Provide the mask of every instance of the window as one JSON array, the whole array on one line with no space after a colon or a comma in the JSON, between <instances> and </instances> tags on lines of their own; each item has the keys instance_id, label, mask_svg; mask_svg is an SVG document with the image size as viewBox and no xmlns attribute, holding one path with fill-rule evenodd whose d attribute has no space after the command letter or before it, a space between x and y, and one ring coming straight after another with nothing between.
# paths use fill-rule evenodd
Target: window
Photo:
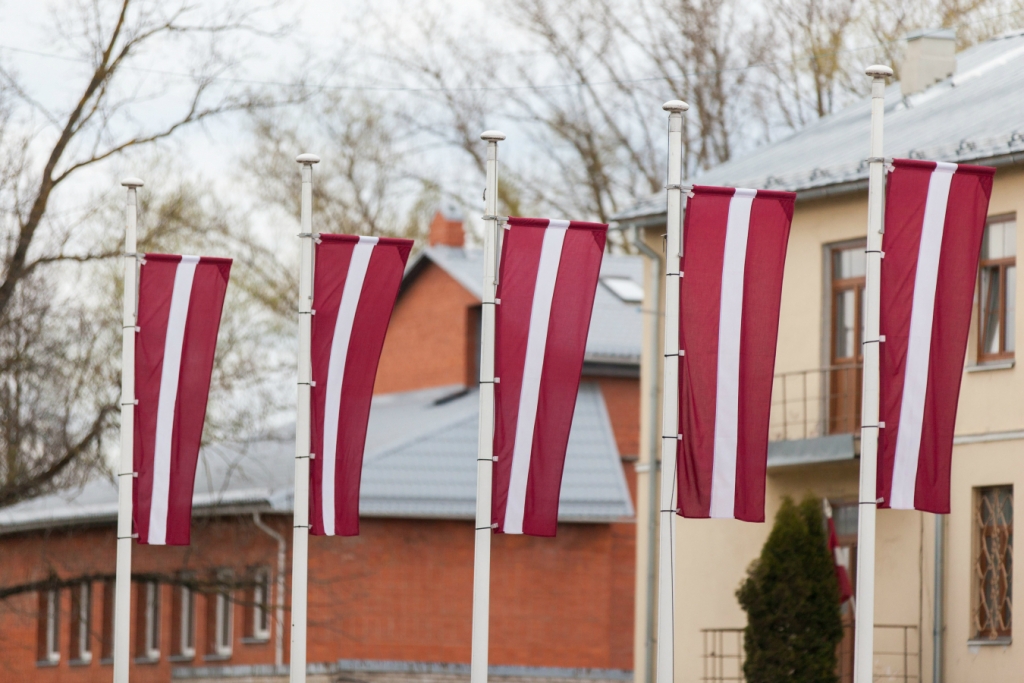
<instances>
[{"instance_id":1,"label":"window","mask_svg":"<svg viewBox=\"0 0 1024 683\"><path fill-rule=\"evenodd\" d=\"M622 276L605 276L599 280L614 294L621 300L626 303L641 303L643 300L644 292L643 287L631 278Z\"/></svg>"},{"instance_id":2,"label":"window","mask_svg":"<svg viewBox=\"0 0 1024 683\"><path fill-rule=\"evenodd\" d=\"M179 578L183 583L175 587L172 608L172 627L176 639L175 656L179 658L192 658L195 653L195 628L196 624L195 605L195 593L191 587L185 583L192 577L186 575Z\"/></svg>"},{"instance_id":3,"label":"window","mask_svg":"<svg viewBox=\"0 0 1024 683\"><path fill-rule=\"evenodd\" d=\"M1013 491L1012 486L997 486L977 489L975 500L976 554L974 589L975 596L974 625L973 631L975 640L995 640L1008 639L1011 635L1012 607Z\"/></svg>"},{"instance_id":4,"label":"window","mask_svg":"<svg viewBox=\"0 0 1024 683\"><path fill-rule=\"evenodd\" d=\"M115 595L115 584L113 580L105 580L103 586L103 607L102 620L101 647L100 651L101 661L107 663L112 662L113 654L114 613Z\"/></svg>"},{"instance_id":5,"label":"window","mask_svg":"<svg viewBox=\"0 0 1024 683\"><path fill-rule=\"evenodd\" d=\"M270 571L266 568L258 568L253 575L253 581L251 606L251 627L249 635L254 639L267 641L270 637L270 602L271 588Z\"/></svg>"},{"instance_id":6,"label":"window","mask_svg":"<svg viewBox=\"0 0 1024 683\"><path fill-rule=\"evenodd\" d=\"M979 271L979 329L978 358L979 362L1013 358L1015 347L1016 241L1016 224L1015 215L991 218L985 229Z\"/></svg>"},{"instance_id":7,"label":"window","mask_svg":"<svg viewBox=\"0 0 1024 683\"><path fill-rule=\"evenodd\" d=\"M60 659L59 627L60 607L60 589L48 589L39 592L39 625L38 660L40 664L57 664Z\"/></svg>"},{"instance_id":8,"label":"window","mask_svg":"<svg viewBox=\"0 0 1024 683\"><path fill-rule=\"evenodd\" d=\"M831 366L829 374L829 411L828 434L854 433L860 429L862 343L864 316L866 261L863 242L855 245L836 246L831 251Z\"/></svg>"},{"instance_id":9,"label":"window","mask_svg":"<svg viewBox=\"0 0 1024 683\"><path fill-rule=\"evenodd\" d=\"M153 661L160 659L160 584L154 581L148 581L138 584L138 617L140 622L137 632L137 655L140 660Z\"/></svg>"},{"instance_id":10,"label":"window","mask_svg":"<svg viewBox=\"0 0 1024 683\"><path fill-rule=\"evenodd\" d=\"M92 658L90 639L91 628L92 588L90 582L84 581L72 588L72 625L70 658L72 662L89 663Z\"/></svg>"},{"instance_id":11,"label":"window","mask_svg":"<svg viewBox=\"0 0 1024 683\"><path fill-rule=\"evenodd\" d=\"M221 585L217 592L208 597L208 632L210 636L210 654L215 658L226 658L231 655L233 642L233 602L231 598L229 586L231 579L230 572L219 572L216 579Z\"/></svg>"}]
</instances>

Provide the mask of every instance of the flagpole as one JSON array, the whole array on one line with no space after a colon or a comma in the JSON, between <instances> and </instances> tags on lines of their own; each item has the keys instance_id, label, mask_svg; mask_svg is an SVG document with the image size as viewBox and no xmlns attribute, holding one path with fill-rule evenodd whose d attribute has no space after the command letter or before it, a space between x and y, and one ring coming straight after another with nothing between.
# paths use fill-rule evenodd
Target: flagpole
<instances>
[{"instance_id":1,"label":"flagpole","mask_svg":"<svg viewBox=\"0 0 1024 683\"><path fill-rule=\"evenodd\" d=\"M495 321L499 220L497 215L498 173L497 153L499 142L507 137L499 131L490 130L483 133L480 138L487 142L484 231L484 270L482 294L480 375L479 379L480 409L478 444L476 513L471 652L471 683L486 683L488 678L490 560L490 548L492 531L491 504L493 465Z\"/></svg>"},{"instance_id":2,"label":"flagpole","mask_svg":"<svg viewBox=\"0 0 1024 683\"><path fill-rule=\"evenodd\" d=\"M689 107L684 101L674 100L665 103L662 108L669 113L669 141L667 199L667 227L664 311L664 341L662 411L661 466L659 529L657 656L656 683L671 683L674 678L674 555L676 460L678 441L679 302L681 251L682 187L681 183L683 114Z\"/></svg>"},{"instance_id":3,"label":"flagpole","mask_svg":"<svg viewBox=\"0 0 1024 683\"><path fill-rule=\"evenodd\" d=\"M114 683L127 683L129 679L130 645L131 574L134 459L135 374L135 339L137 328L137 189L144 184L142 180L133 177L124 179L121 183L127 189L122 332L122 357L120 455L118 474L118 510L116 555L113 672Z\"/></svg>"},{"instance_id":4,"label":"flagpole","mask_svg":"<svg viewBox=\"0 0 1024 683\"><path fill-rule=\"evenodd\" d=\"M865 71L872 79L871 128L866 256L865 312L863 348L863 383L862 400L857 575L858 582L855 609L854 683L873 683L875 549L877 500L876 479L879 420L880 298L880 274L884 225L884 190L883 125L886 78L894 74L889 67L874 64Z\"/></svg>"},{"instance_id":5,"label":"flagpole","mask_svg":"<svg viewBox=\"0 0 1024 683\"><path fill-rule=\"evenodd\" d=\"M299 317L299 332L296 431L295 477L294 482L294 520L293 537L290 683L302 683L306 682L309 504L310 456L311 325L313 288L314 235L312 228L312 167L321 160L315 154L301 154L295 160L302 165L301 180L300 238L301 242L298 313Z\"/></svg>"}]
</instances>

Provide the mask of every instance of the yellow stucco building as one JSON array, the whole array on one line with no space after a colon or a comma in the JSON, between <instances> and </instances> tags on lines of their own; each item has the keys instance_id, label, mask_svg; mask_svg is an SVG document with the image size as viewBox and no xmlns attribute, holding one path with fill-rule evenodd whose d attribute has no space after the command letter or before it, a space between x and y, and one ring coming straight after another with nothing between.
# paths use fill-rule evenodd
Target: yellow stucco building
<instances>
[{"instance_id":1,"label":"yellow stucco building","mask_svg":"<svg viewBox=\"0 0 1024 683\"><path fill-rule=\"evenodd\" d=\"M886 89L885 155L997 166L957 414L952 472L951 514L942 517L914 511L879 510L877 522L875 676L878 681L1024 681L1024 646L1013 643L1013 498L1024 491L1024 369L1015 366L1016 302L1021 289L1016 277L1016 236L1024 211L1024 33L1009 34L955 54L952 33L934 32L910 37L902 81ZM794 190L798 195L786 260L772 405L765 525L725 520L678 520L675 554L675 682L741 680L742 629L747 621L734 596L751 562L758 557L782 498L810 493L830 500L851 570L856 566L860 383L860 301L864 285L863 252L867 220L867 163L871 111L867 98L785 139L692 179L699 184ZM653 681L650 665L654 644L652 519L650 462L657 460L663 291L665 200L663 195L646 200L616 218L647 252L644 353L641 376L642 410L639 472L635 667L636 683ZM850 635L840 649L840 681L852 681L852 613L843 611Z\"/></svg>"}]
</instances>

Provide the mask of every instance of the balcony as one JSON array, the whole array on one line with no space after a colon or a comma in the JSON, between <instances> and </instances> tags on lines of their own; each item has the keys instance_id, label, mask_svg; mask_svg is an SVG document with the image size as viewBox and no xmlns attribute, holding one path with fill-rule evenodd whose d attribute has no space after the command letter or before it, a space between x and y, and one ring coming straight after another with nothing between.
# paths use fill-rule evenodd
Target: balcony
<instances>
[{"instance_id":1,"label":"balcony","mask_svg":"<svg viewBox=\"0 0 1024 683\"><path fill-rule=\"evenodd\" d=\"M920 643L917 625L888 625L876 624L874 631L875 648L873 680L879 683L920 683ZM725 628L721 629L702 629L703 647L702 661L703 665L702 683L742 683L745 679L743 672L744 655L743 640L744 628ZM845 623L844 628L844 637L837 649L837 675L839 683L853 683L853 623Z\"/></svg>"}]
</instances>

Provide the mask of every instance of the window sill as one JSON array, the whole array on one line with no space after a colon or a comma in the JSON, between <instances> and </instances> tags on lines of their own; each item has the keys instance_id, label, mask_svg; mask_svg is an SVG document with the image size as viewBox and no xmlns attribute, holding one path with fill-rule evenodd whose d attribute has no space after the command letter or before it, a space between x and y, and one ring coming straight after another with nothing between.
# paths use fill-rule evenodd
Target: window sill
<instances>
[{"instance_id":1,"label":"window sill","mask_svg":"<svg viewBox=\"0 0 1024 683\"><path fill-rule=\"evenodd\" d=\"M228 661L231 657L231 652L227 653L207 654L203 657L203 661Z\"/></svg>"},{"instance_id":2,"label":"window sill","mask_svg":"<svg viewBox=\"0 0 1024 683\"><path fill-rule=\"evenodd\" d=\"M47 668L56 667L59 665L59 659L57 660L37 660L37 667L43 668Z\"/></svg>"},{"instance_id":3,"label":"window sill","mask_svg":"<svg viewBox=\"0 0 1024 683\"><path fill-rule=\"evenodd\" d=\"M136 664L147 665L151 665L158 664L160 660L159 656L144 656L142 657L135 657L132 661Z\"/></svg>"},{"instance_id":4,"label":"window sill","mask_svg":"<svg viewBox=\"0 0 1024 683\"><path fill-rule=\"evenodd\" d=\"M184 653L169 656L168 659L171 662L187 662L194 661L195 657L195 653L188 654Z\"/></svg>"},{"instance_id":5,"label":"window sill","mask_svg":"<svg viewBox=\"0 0 1024 683\"><path fill-rule=\"evenodd\" d=\"M105 657L100 659L100 664L103 665L112 665L113 663L113 658L111 657Z\"/></svg>"},{"instance_id":6,"label":"window sill","mask_svg":"<svg viewBox=\"0 0 1024 683\"><path fill-rule=\"evenodd\" d=\"M266 644L270 642L270 636L269 635L265 636L256 636L244 637L240 639L242 644L251 645L261 645Z\"/></svg>"},{"instance_id":7,"label":"window sill","mask_svg":"<svg viewBox=\"0 0 1024 683\"><path fill-rule=\"evenodd\" d=\"M983 647L1000 646L1004 647L1010 645L1012 642L1012 636L1006 636L990 639L974 639L968 640L968 647Z\"/></svg>"},{"instance_id":8,"label":"window sill","mask_svg":"<svg viewBox=\"0 0 1024 683\"><path fill-rule=\"evenodd\" d=\"M75 667L79 667L88 666L93 662L91 655L90 657L86 658L75 659L69 660L69 666Z\"/></svg>"},{"instance_id":9,"label":"window sill","mask_svg":"<svg viewBox=\"0 0 1024 683\"><path fill-rule=\"evenodd\" d=\"M1015 366L1015 359L1007 359L1005 360L989 361L967 366L965 371L969 373L984 372L1011 369Z\"/></svg>"}]
</instances>

